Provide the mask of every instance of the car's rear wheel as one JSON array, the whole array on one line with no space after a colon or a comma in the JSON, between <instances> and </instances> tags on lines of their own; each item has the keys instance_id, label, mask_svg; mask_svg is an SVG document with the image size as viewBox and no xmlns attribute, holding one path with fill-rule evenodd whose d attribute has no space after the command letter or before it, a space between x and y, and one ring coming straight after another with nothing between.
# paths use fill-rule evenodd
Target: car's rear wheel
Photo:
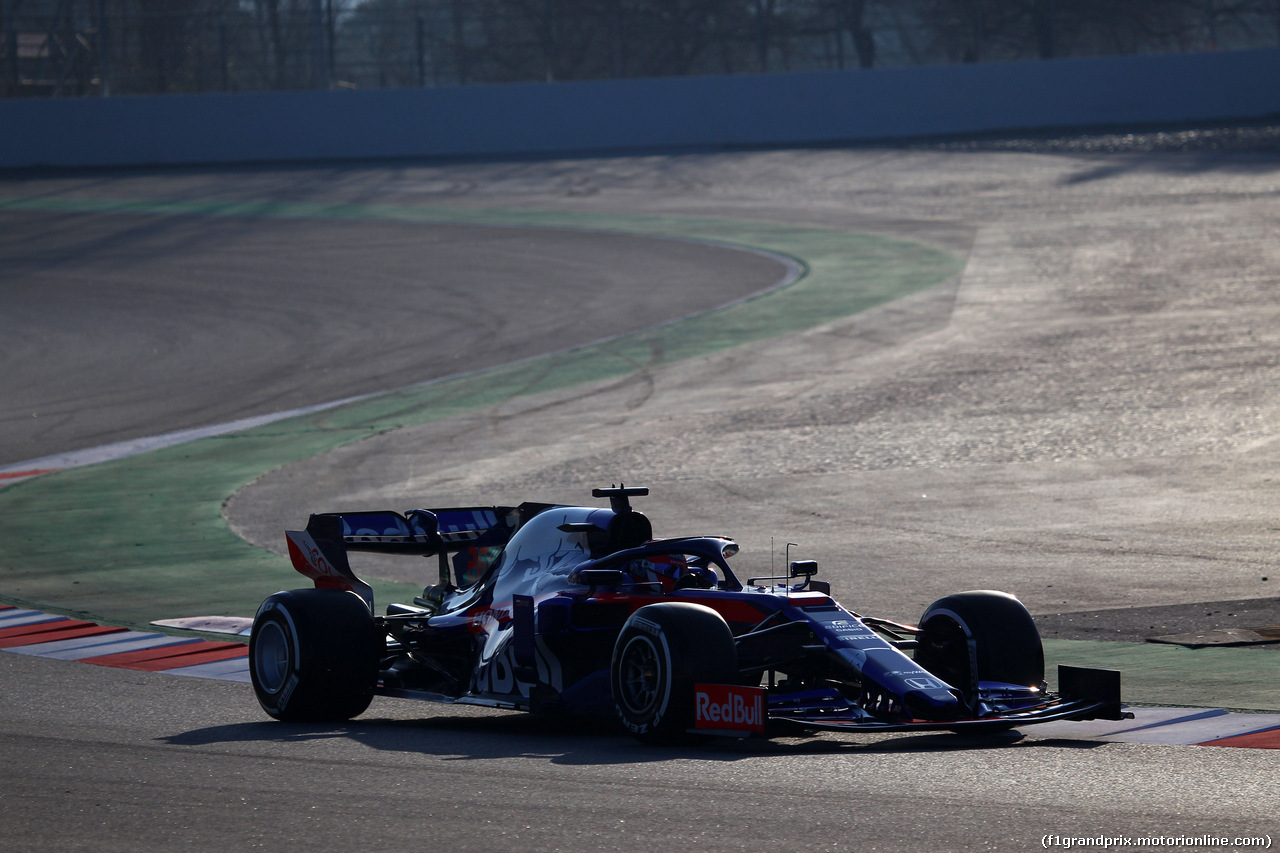
<instances>
[{"instance_id":1,"label":"car's rear wheel","mask_svg":"<svg viewBox=\"0 0 1280 853\"><path fill-rule=\"evenodd\" d=\"M964 592L944 597L929 606L921 618L915 659L923 668L962 691L967 703L975 709L979 681L999 682L1028 687L1039 687L1044 681L1044 659L1041 639L1030 614L1018 599L1007 593L983 590Z\"/></svg>"},{"instance_id":2,"label":"car's rear wheel","mask_svg":"<svg viewBox=\"0 0 1280 853\"><path fill-rule=\"evenodd\" d=\"M336 721L349 719L363 712L370 704L377 681L383 641L363 600L351 592L325 589L302 589L276 593L263 602L254 620L249 649L250 674L257 701L270 716L283 721Z\"/></svg>"},{"instance_id":3,"label":"car's rear wheel","mask_svg":"<svg viewBox=\"0 0 1280 853\"><path fill-rule=\"evenodd\" d=\"M721 615L708 607L692 603L670 602L646 606L636 611L624 625L615 644L611 668L611 688L618 716L624 727L636 738L647 743L676 743L691 739L690 730L693 726L695 685L699 683L736 683L739 677L736 648L731 631Z\"/></svg>"}]
</instances>

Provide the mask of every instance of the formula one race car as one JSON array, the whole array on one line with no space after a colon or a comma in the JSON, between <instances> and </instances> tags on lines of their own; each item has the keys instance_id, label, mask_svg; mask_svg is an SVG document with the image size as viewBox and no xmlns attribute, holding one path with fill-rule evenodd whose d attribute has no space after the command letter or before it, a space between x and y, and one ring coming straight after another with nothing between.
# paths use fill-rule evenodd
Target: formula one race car
<instances>
[{"instance_id":1,"label":"formula one race car","mask_svg":"<svg viewBox=\"0 0 1280 853\"><path fill-rule=\"evenodd\" d=\"M612 508L546 505L313 514L305 531L286 532L292 563L316 588L278 592L265 600L255 618L250 641L251 682L267 714L281 720L343 720L362 713L377 694L550 713L615 715L630 733L645 742L673 742L705 734L764 735L813 730L890 731L1004 729L1048 720L1123 719L1118 672L1060 666L1058 695L1046 692L1041 641L1030 614L1017 599L1001 592L971 591L948 596L927 607L918 627L857 615L835 601L812 561L787 562L785 575L738 580L728 562L739 550L732 539L714 536L654 539L649 520L629 504L647 488L595 489ZM393 604L377 616L370 587L351 571L347 553L358 551L438 557L439 579L411 604Z\"/></svg>"}]
</instances>

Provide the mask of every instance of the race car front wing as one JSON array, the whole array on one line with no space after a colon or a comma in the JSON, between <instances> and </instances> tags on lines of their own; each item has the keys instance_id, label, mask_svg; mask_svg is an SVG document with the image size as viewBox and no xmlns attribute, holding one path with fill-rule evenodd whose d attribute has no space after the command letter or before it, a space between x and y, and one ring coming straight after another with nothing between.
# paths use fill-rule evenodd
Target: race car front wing
<instances>
[{"instance_id":1,"label":"race car front wing","mask_svg":"<svg viewBox=\"0 0 1280 853\"><path fill-rule=\"evenodd\" d=\"M1059 693L1019 699L1006 696L996 687L979 705L979 715L950 720L887 719L856 705L834 688L768 696L764 723L771 732L784 729L882 732L975 731L1006 729L1059 720L1081 721L1095 719L1120 720L1133 718L1133 714L1125 710L1120 699L1120 672L1062 665L1058 669ZM753 719L748 710L739 726L719 715L714 722L703 722L704 703L699 703L695 725L698 731L745 736L760 733L759 717ZM698 685L699 695L715 691L724 696L724 685ZM760 688L739 688L749 692L739 704L749 709L751 700Z\"/></svg>"}]
</instances>

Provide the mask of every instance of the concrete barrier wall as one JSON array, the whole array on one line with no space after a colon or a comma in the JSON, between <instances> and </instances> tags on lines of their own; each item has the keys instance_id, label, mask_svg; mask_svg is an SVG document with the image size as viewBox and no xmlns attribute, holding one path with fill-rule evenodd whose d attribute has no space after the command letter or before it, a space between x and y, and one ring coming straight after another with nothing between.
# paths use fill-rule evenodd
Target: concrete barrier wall
<instances>
[{"instance_id":1,"label":"concrete barrier wall","mask_svg":"<svg viewBox=\"0 0 1280 853\"><path fill-rule=\"evenodd\" d=\"M1077 126L1241 119L1280 114L1280 49L1227 53L1083 59L857 71L358 91L290 92L0 101L0 166L79 166L267 162L404 157L485 156L702 147L800 145L961 133Z\"/></svg>"}]
</instances>

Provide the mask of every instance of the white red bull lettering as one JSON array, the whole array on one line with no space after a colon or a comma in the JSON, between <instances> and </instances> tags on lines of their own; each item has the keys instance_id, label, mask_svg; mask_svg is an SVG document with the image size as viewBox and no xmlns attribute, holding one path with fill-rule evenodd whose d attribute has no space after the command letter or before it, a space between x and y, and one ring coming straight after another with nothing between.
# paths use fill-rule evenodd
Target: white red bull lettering
<instances>
[{"instance_id":1,"label":"white red bull lettering","mask_svg":"<svg viewBox=\"0 0 1280 853\"><path fill-rule=\"evenodd\" d=\"M695 728L699 729L764 734L764 698L765 692L762 688L714 684L696 684L695 689Z\"/></svg>"}]
</instances>

